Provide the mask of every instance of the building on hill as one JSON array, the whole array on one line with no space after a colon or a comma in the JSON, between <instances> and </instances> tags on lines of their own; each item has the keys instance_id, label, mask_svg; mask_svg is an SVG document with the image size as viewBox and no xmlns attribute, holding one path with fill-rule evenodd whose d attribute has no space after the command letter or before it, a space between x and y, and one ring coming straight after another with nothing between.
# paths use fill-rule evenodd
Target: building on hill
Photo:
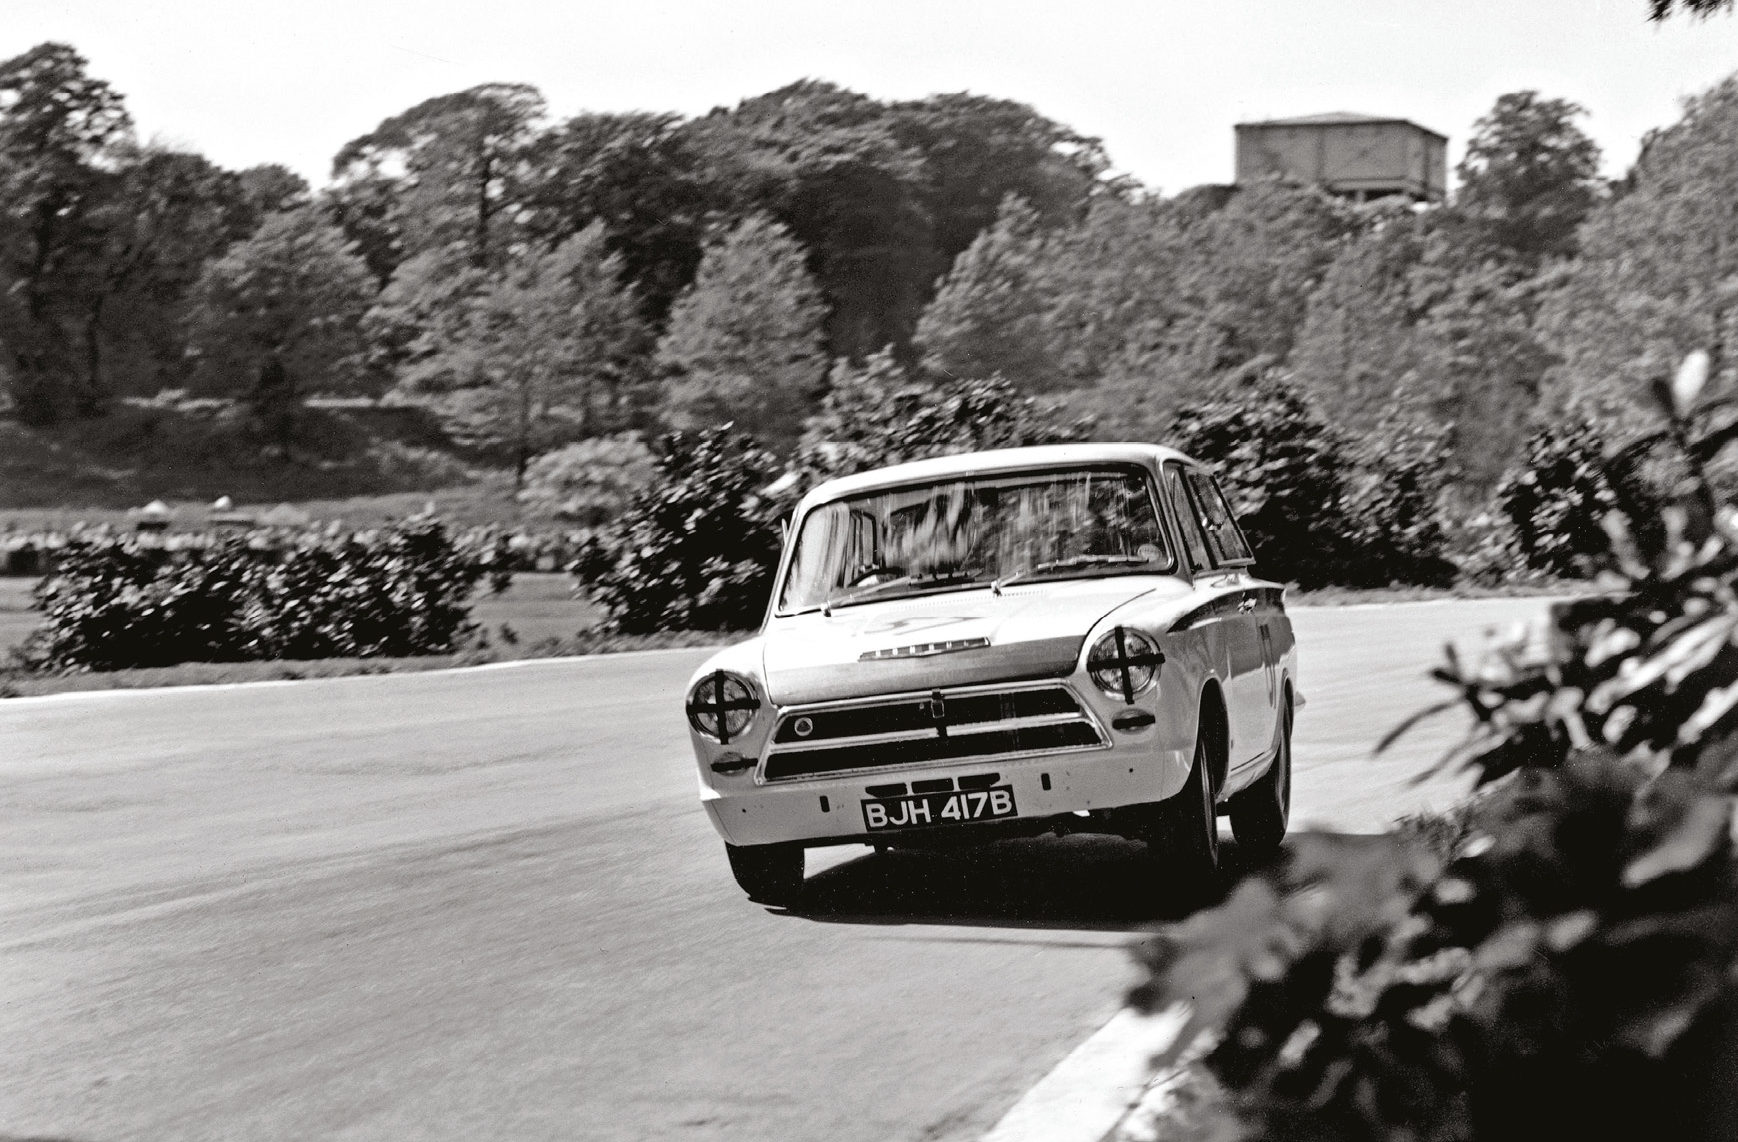
<instances>
[{"instance_id":1,"label":"building on hill","mask_svg":"<svg viewBox=\"0 0 1738 1142\"><path fill-rule=\"evenodd\" d=\"M1332 193L1364 201L1398 196L1416 203L1440 203L1446 195L1446 137L1406 120L1341 112L1307 117L1236 124L1236 181L1239 185L1277 176L1322 186Z\"/></svg>"}]
</instances>

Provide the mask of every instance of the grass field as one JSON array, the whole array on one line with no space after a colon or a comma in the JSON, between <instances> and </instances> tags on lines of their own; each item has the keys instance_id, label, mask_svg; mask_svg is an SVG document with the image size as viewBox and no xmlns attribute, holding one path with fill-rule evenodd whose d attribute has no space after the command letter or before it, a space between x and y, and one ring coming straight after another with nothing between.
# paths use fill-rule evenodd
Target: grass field
<instances>
[{"instance_id":1,"label":"grass field","mask_svg":"<svg viewBox=\"0 0 1738 1142\"><path fill-rule=\"evenodd\" d=\"M29 427L0 415L0 508L78 514L125 510L157 499L204 505L225 494L239 504L303 503L396 494L423 495L432 490L501 482L500 469L458 455L429 415L410 408L309 408L299 417L296 442L289 457L266 445L249 425L246 409L219 401L156 401L122 398L105 416L46 427Z\"/></svg>"}]
</instances>

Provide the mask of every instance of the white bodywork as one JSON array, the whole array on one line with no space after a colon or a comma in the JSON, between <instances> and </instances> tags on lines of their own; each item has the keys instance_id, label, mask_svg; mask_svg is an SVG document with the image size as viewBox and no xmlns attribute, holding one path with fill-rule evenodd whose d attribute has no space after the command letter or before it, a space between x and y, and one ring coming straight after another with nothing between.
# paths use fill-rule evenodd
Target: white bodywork
<instances>
[{"instance_id":1,"label":"white bodywork","mask_svg":"<svg viewBox=\"0 0 1738 1142\"><path fill-rule=\"evenodd\" d=\"M1232 561L1208 559L1206 568L1189 565L1178 513L1189 508L1170 501L1164 468L1196 469L1195 463L1176 451L1146 444L1091 444L987 452L918 462L836 480L816 488L797 506L790 535L798 535L807 512L844 496L938 479L1107 464L1137 467L1147 475L1179 564L1164 574L1107 574L958 589L781 615L773 606L756 637L720 651L696 672L690 689L722 670L747 682L759 707L742 733L723 743L691 729L703 804L723 839L735 846L901 841L947 828L984 829L983 823L917 818L908 829L872 830L871 825L921 812L890 797L957 789L968 807L1004 788L1018 812L995 826L1039 829L1051 823L1121 832L1116 809L1159 802L1179 792L1191 768L1203 707L1221 704L1225 728L1212 774L1219 803L1262 776L1276 755L1286 703L1295 703L1296 652L1280 588ZM1119 627L1152 637L1164 655L1157 685L1129 701L1100 689L1086 669L1089 648ZM786 542L778 583L790 570L793 542Z\"/></svg>"}]
</instances>

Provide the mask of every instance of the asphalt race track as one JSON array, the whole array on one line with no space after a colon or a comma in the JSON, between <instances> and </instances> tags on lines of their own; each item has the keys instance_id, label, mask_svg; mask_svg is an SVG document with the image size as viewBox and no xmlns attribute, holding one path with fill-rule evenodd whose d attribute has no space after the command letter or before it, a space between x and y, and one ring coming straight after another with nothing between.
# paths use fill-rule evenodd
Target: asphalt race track
<instances>
[{"instance_id":1,"label":"asphalt race track","mask_svg":"<svg viewBox=\"0 0 1738 1142\"><path fill-rule=\"evenodd\" d=\"M811 853L811 888L799 915L751 905L730 881L720 845L698 808L680 703L682 682L706 652L679 651L458 672L0 701L0 1140L699 1139L864 1141L974 1139L1114 1010L1133 977L1123 945L1165 909L1134 844L1059 837L946 854ZM1422 675L1447 639L1540 612L1538 600L1493 600L1296 611L1305 707L1296 722L1296 821L1372 831L1403 812L1451 804L1465 779L1410 782L1458 731L1446 721L1372 762L1370 744L1438 691Z\"/></svg>"}]
</instances>

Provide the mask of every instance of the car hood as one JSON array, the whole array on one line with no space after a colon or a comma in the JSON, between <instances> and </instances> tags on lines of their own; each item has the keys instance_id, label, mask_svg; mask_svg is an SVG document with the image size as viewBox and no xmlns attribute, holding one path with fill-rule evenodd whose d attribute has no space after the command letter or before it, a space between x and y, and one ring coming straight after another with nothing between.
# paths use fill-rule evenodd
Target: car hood
<instances>
[{"instance_id":1,"label":"car hood","mask_svg":"<svg viewBox=\"0 0 1738 1142\"><path fill-rule=\"evenodd\" d=\"M1156 593L1184 594L1189 587L1174 578L1140 575L1019 585L997 594L987 588L939 593L839 608L830 615L818 612L772 619L763 634L763 663L770 699L781 706L939 687L1068 675L1077 666L1085 637L1099 620L1134 599Z\"/></svg>"}]
</instances>

